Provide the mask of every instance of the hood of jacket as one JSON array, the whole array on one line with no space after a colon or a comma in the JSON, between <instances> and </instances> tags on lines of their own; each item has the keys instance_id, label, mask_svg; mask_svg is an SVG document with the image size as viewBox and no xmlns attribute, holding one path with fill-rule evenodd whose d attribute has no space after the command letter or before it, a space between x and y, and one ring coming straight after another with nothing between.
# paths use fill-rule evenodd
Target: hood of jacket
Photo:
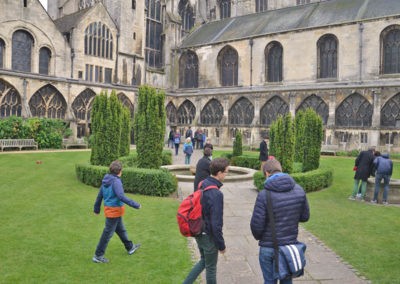
<instances>
[{"instance_id":1,"label":"hood of jacket","mask_svg":"<svg viewBox=\"0 0 400 284\"><path fill-rule=\"evenodd\" d=\"M389 154L388 153L384 153L380 155L382 156L380 157L387 159L389 159Z\"/></svg>"},{"instance_id":2,"label":"hood of jacket","mask_svg":"<svg viewBox=\"0 0 400 284\"><path fill-rule=\"evenodd\" d=\"M292 177L285 173L276 173L267 178L263 187L267 190L278 192L285 192L289 191L293 189L295 185L295 182Z\"/></svg>"},{"instance_id":3,"label":"hood of jacket","mask_svg":"<svg viewBox=\"0 0 400 284\"><path fill-rule=\"evenodd\" d=\"M119 178L118 176L111 174L106 174L103 179L102 181L102 185L106 186L107 187L111 185L112 183L113 185L114 180Z\"/></svg>"}]
</instances>

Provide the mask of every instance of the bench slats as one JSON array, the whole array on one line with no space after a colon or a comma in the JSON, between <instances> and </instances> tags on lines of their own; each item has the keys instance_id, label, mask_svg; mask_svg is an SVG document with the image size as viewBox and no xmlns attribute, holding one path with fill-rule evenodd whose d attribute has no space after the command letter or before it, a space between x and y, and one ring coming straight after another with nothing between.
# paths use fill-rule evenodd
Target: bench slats
<instances>
[{"instance_id":1,"label":"bench slats","mask_svg":"<svg viewBox=\"0 0 400 284\"><path fill-rule=\"evenodd\" d=\"M19 148L19 150L23 150L21 149L27 147L32 147L36 149L38 149L38 145L35 141L34 139L0 139L0 147L2 152L4 149L5 148Z\"/></svg>"}]
</instances>

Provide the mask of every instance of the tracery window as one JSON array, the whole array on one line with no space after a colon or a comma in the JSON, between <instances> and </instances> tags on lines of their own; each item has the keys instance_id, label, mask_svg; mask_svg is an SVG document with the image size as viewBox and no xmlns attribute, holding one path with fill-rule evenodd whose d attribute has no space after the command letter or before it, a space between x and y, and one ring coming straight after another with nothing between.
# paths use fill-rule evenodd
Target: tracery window
<instances>
[{"instance_id":1,"label":"tracery window","mask_svg":"<svg viewBox=\"0 0 400 284\"><path fill-rule=\"evenodd\" d=\"M177 115L177 111L175 106L171 101L167 104L166 109L166 116L169 121L170 124L175 124L177 121L176 117Z\"/></svg>"},{"instance_id":2,"label":"tracery window","mask_svg":"<svg viewBox=\"0 0 400 284\"><path fill-rule=\"evenodd\" d=\"M123 105L124 106L128 108L130 112L130 115L133 120L134 116L134 106L130 99L124 94L123 93L119 93L117 96L119 100Z\"/></svg>"},{"instance_id":3,"label":"tracery window","mask_svg":"<svg viewBox=\"0 0 400 284\"><path fill-rule=\"evenodd\" d=\"M267 11L268 9L268 0L255 0L256 8L256 12L260 12Z\"/></svg>"},{"instance_id":4,"label":"tracery window","mask_svg":"<svg viewBox=\"0 0 400 284\"><path fill-rule=\"evenodd\" d=\"M194 25L195 19L193 8L188 0L181 0L179 3L178 8L178 12L181 17L182 21L182 36L189 33L189 32Z\"/></svg>"},{"instance_id":5,"label":"tracery window","mask_svg":"<svg viewBox=\"0 0 400 284\"><path fill-rule=\"evenodd\" d=\"M64 119L67 107L67 103L61 93L52 85L48 84L37 91L31 98L29 102L30 111L34 117L42 117L51 118Z\"/></svg>"},{"instance_id":6,"label":"tracery window","mask_svg":"<svg viewBox=\"0 0 400 284\"><path fill-rule=\"evenodd\" d=\"M26 31L22 30L18 30L13 33L12 39L12 69L18 71L31 72L31 68L32 50L34 42L32 35Z\"/></svg>"},{"instance_id":7,"label":"tracery window","mask_svg":"<svg viewBox=\"0 0 400 284\"><path fill-rule=\"evenodd\" d=\"M196 111L196 109L194 105L191 101L187 100L185 100L179 107L177 113L178 124L186 124L191 125L195 117Z\"/></svg>"},{"instance_id":8,"label":"tracery window","mask_svg":"<svg viewBox=\"0 0 400 284\"><path fill-rule=\"evenodd\" d=\"M329 114L329 108L328 106L321 98L314 94L312 94L312 95L306 98L301 104L298 108L296 112L300 110L304 110L308 108L312 108L321 118L324 125L328 124L327 123L328 118Z\"/></svg>"},{"instance_id":9,"label":"tracery window","mask_svg":"<svg viewBox=\"0 0 400 284\"><path fill-rule=\"evenodd\" d=\"M239 125L245 125L247 126L251 124L254 118L254 107L252 103L246 98L242 97L238 100L237 100L231 108L229 112L229 122L230 124Z\"/></svg>"},{"instance_id":10,"label":"tracery window","mask_svg":"<svg viewBox=\"0 0 400 284\"><path fill-rule=\"evenodd\" d=\"M223 116L223 108L220 102L216 99L211 99L205 106L202 110L200 116L200 120L201 124L210 125L217 125L221 123Z\"/></svg>"},{"instance_id":11,"label":"tracery window","mask_svg":"<svg viewBox=\"0 0 400 284\"><path fill-rule=\"evenodd\" d=\"M236 50L229 46L226 46L219 52L218 57L218 62L221 84L223 86L238 86L238 54Z\"/></svg>"},{"instance_id":12,"label":"tracery window","mask_svg":"<svg viewBox=\"0 0 400 284\"><path fill-rule=\"evenodd\" d=\"M400 73L400 26L394 25L396 26L391 26L387 28L382 32L381 37L381 49L382 65L383 65L381 69L383 74L391 74Z\"/></svg>"},{"instance_id":13,"label":"tracery window","mask_svg":"<svg viewBox=\"0 0 400 284\"><path fill-rule=\"evenodd\" d=\"M0 68L4 68L4 64L5 48L5 43L0 37Z\"/></svg>"},{"instance_id":14,"label":"tracery window","mask_svg":"<svg viewBox=\"0 0 400 284\"><path fill-rule=\"evenodd\" d=\"M42 47L39 52L39 73L42 74L48 75L49 74L51 55L51 50L45 47Z\"/></svg>"},{"instance_id":15,"label":"tracery window","mask_svg":"<svg viewBox=\"0 0 400 284\"><path fill-rule=\"evenodd\" d=\"M371 126L372 120L373 108L371 104L364 97L357 93L353 93L344 100L339 106L336 111L336 126L343 127L367 127Z\"/></svg>"},{"instance_id":16,"label":"tracery window","mask_svg":"<svg viewBox=\"0 0 400 284\"><path fill-rule=\"evenodd\" d=\"M400 93L398 93L386 102L381 111L381 126L391 128L400 128Z\"/></svg>"},{"instance_id":17,"label":"tracery window","mask_svg":"<svg viewBox=\"0 0 400 284\"><path fill-rule=\"evenodd\" d=\"M197 88L198 86L198 71L199 67L198 62L198 58L196 54L192 51L185 51L180 58L179 63L179 87L182 88Z\"/></svg>"},{"instance_id":18,"label":"tracery window","mask_svg":"<svg viewBox=\"0 0 400 284\"><path fill-rule=\"evenodd\" d=\"M90 117L92 108L92 104L94 99L96 95L95 92L90 89L86 89L78 95L75 99L72 104L72 109L76 119L88 122L90 121Z\"/></svg>"},{"instance_id":19,"label":"tracery window","mask_svg":"<svg viewBox=\"0 0 400 284\"><path fill-rule=\"evenodd\" d=\"M267 81L270 82L281 82L283 77L282 64L283 48L279 42L270 42L272 43L268 44L265 50L265 68L266 66L265 74L267 74Z\"/></svg>"},{"instance_id":20,"label":"tracery window","mask_svg":"<svg viewBox=\"0 0 400 284\"><path fill-rule=\"evenodd\" d=\"M15 88L6 82L2 80L0 80L0 118L8 117L13 116L21 116L22 108L21 100L21 96Z\"/></svg>"},{"instance_id":21,"label":"tracery window","mask_svg":"<svg viewBox=\"0 0 400 284\"><path fill-rule=\"evenodd\" d=\"M149 67L158 68L162 68L162 35L163 29L162 22L161 7L160 0L146 0L147 17L146 24L146 62Z\"/></svg>"},{"instance_id":22,"label":"tracery window","mask_svg":"<svg viewBox=\"0 0 400 284\"><path fill-rule=\"evenodd\" d=\"M319 39L317 43L318 55L318 78L337 78L337 65L338 43L337 39L333 34L328 34L323 36Z\"/></svg>"},{"instance_id":23,"label":"tracery window","mask_svg":"<svg viewBox=\"0 0 400 284\"><path fill-rule=\"evenodd\" d=\"M219 0L220 15L220 19L229 18L231 15L231 1L229 0Z\"/></svg>"},{"instance_id":24,"label":"tracery window","mask_svg":"<svg viewBox=\"0 0 400 284\"><path fill-rule=\"evenodd\" d=\"M289 105L282 99L278 96L274 96L267 102L265 104L261 109L260 111L260 115L261 125L268 126L272 124L278 117L279 115L283 116L287 114L289 111Z\"/></svg>"},{"instance_id":25,"label":"tracery window","mask_svg":"<svg viewBox=\"0 0 400 284\"><path fill-rule=\"evenodd\" d=\"M86 28L85 33L85 39L84 46L85 54L109 59L113 59L113 36L111 30L104 24L100 22L93 22Z\"/></svg>"}]
</instances>

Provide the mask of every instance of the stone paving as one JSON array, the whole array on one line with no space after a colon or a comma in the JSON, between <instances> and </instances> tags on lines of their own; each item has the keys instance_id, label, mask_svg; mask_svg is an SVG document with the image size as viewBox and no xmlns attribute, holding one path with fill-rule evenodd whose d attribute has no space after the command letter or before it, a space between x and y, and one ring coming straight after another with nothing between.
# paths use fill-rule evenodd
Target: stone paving
<instances>
[{"instance_id":1,"label":"stone paving","mask_svg":"<svg viewBox=\"0 0 400 284\"><path fill-rule=\"evenodd\" d=\"M251 181L245 182L235 182L225 183L221 190L224 195L224 226L223 231L227 249L225 254L219 254L217 277L218 282L223 284L242 283L250 284L257 283L263 283L263 279L258 260L258 243L253 237L250 230L250 221L252 212L257 194L256 188ZM362 277L349 265L344 262L331 250L304 228L300 227L299 240L305 242L307 245L306 257L307 263L304 276L293 280L297 283L312 284L322 283L324 284L363 283L372 283ZM193 182L179 182L178 189L182 197L186 196L193 191ZM199 257L196 244L193 238L188 238L190 248L192 249L195 262ZM184 164L184 156L181 148L178 156L173 155L173 164ZM195 166L198 160L202 155L202 150L195 150L191 160L191 165ZM205 283L205 273L203 273L201 283Z\"/></svg>"}]
</instances>

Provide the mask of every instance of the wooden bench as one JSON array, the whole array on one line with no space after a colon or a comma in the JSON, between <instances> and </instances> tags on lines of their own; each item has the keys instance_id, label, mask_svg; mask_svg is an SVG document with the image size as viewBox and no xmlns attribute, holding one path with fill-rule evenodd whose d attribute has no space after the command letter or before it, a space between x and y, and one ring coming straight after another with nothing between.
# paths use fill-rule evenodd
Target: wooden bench
<instances>
[{"instance_id":1,"label":"wooden bench","mask_svg":"<svg viewBox=\"0 0 400 284\"><path fill-rule=\"evenodd\" d=\"M88 148L88 145L83 138L79 138L75 140L67 139L63 139L62 145L64 149L73 148Z\"/></svg>"},{"instance_id":2,"label":"wooden bench","mask_svg":"<svg viewBox=\"0 0 400 284\"><path fill-rule=\"evenodd\" d=\"M0 147L2 152L5 148L17 148L20 150L22 150L22 148L35 148L36 150L38 149L38 145L35 141L34 139L0 139Z\"/></svg>"},{"instance_id":3,"label":"wooden bench","mask_svg":"<svg viewBox=\"0 0 400 284\"><path fill-rule=\"evenodd\" d=\"M321 151L320 151L322 155L331 155L335 156L337 151L339 151L339 147L338 145L328 144L323 144L321 147Z\"/></svg>"}]
</instances>

